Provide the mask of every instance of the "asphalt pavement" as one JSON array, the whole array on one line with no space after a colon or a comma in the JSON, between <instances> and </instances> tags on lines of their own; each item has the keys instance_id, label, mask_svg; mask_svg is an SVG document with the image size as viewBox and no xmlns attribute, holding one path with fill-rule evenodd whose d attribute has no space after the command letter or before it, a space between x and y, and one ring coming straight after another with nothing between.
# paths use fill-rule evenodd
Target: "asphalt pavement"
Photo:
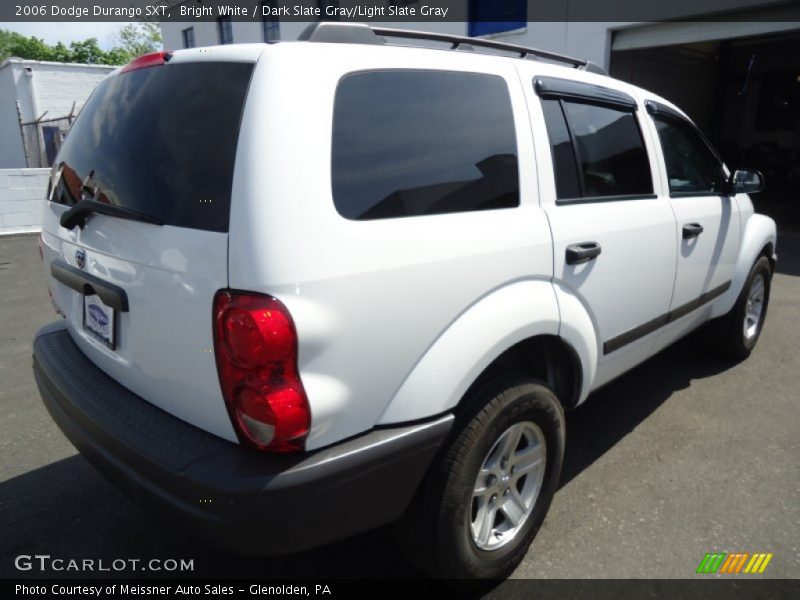
<instances>
[{"instance_id":1,"label":"asphalt pavement","mask_svg":"<svg viewBox=\"0 0 800 600\"><path fill-rule=\"evenodd\" d=\"M568 414L566 461L562 481L547 519L515 578L692 578L706 552L766 552L774 555L764 574L750 577L799 578L800 572L800 234L790 234L778 239L779 264L764 332L751 358L738 363L709 351L696 336L681 341L595 394L581 407ZM21 572L14 568L14 556L41 554L67 558L193 558L195 577L409 578L420 576L393 547L388 530L382 529L301 554L276 558L240 557L219 552L133 505L92 469L57 429L41 402L31 373L31 340L37 328L56 319L47 294L35 236L0 237L0 577L41 576L37 571Z\"/></svg>"}]
</instances>

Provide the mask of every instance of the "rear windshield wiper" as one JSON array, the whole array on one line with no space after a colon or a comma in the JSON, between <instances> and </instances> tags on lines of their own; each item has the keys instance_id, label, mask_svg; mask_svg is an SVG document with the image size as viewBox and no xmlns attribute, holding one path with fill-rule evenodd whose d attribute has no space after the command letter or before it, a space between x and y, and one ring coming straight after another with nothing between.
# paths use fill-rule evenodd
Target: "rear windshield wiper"
<instances>
[{"instance_id":1,"label":"rear windshield wiper","mask_svg":"<svg viewBox=\"0 0 800 600\"><path fill-rule=\"evenodd\" d=\"M60 225L67 229L73 229L76 225L82 229L90 215L96 213L125 219L139 221L159 225L163 225L164 221L135 210L89 199L85 199L80 201L68 210L63 213L60 218Z\"/></svg>"}]
</instances>

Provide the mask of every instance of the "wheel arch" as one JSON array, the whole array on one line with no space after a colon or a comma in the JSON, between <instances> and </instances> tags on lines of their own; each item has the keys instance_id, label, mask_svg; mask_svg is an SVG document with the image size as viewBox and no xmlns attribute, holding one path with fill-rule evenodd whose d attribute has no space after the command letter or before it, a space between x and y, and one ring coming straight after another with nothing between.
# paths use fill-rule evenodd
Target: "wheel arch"
<instances>
[{"instance_id":1,"label":"wheel arch","mask_svg":"<svg viewBox=\"0 0 800 600\"><path fill-rule=\"evenodd\" d=\"M775 243L771 241L765 244L760 253L758 257L763 256L767 257L770 263L772 271L774 272L776 264Z\"/></svg>"},{"instance_id":2,"label":"wheel arch","mask_svg":"<svg viewBox=\"0 0 800 600\"><path fill-rule=\"evenodd\" d=\"M775 252L777 237L775 221L765 215L753 214L746 220L742 236L742 241L733 276L729 290L720 299L713 311L712 318L726 314L732 308L740 294L749 273L756 260L762 256L767 256L774 270L775 262Z\"/></svg>"},{"instance_id":3,"label":"wheel arch","mask_svg":"<svg viewBox=\"0 0 800 600\"><path fill-rule=\"evenodd\" d=\"M574 306L562 307L552 282L544 280L527 280L509 284L485 296L461 314L435 341L411 371L392 398L379 421L379 425L422 419L455 409L473 386L504 369L526 372L552 385L565 409L574 406L584 399L594 376L596 363L596 340L591 320L583 309L580 323L563 324L564 307L568 316L573 314Z\"/></svg>"},{"instance_id":4,"label":"wheel arch","mask_svg":"<svg viewBox=\"0 0 800 600\"><path fill-rule=\"evenodd\" d=\"M463 407L471 396L472 392L498 377L511 373L523 373L545 383L555 394L565 410L576 406L580 401L584 374L580 360L575 349L558 335L543 334L527 338L508 348L493 360L479 375L455 407L456 412Z\"/></svg>"}]
</instances>

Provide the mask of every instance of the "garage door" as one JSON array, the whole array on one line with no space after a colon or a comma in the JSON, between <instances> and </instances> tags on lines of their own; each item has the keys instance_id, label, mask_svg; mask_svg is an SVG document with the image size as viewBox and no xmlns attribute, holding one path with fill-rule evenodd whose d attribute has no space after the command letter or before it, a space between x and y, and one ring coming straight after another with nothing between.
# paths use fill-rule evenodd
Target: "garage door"
<instances>
[{"instance_id":1,"label":"garage door","mask_svg":"<svg viewBox=\"0 0 800 600\"><path fill-rule=\"evenodd\" d=\"M764 12L764 19L770 18L775 20L754 21L700 22L675 22L652 24L617 30L613 35L612 50L617 51L680 44L745 37L773 33L800 30L800 10L794 8L794 13ZM777 20L780 16L787 20ZM743 14L743 18L752 18Z\"/></svg>"}]
</instances>

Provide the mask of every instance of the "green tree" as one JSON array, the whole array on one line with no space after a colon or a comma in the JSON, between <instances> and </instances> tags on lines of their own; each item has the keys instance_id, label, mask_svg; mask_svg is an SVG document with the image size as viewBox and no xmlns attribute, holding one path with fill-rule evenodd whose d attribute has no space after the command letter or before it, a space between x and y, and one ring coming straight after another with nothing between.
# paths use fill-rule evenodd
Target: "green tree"
<instances>
[{"instance_id":1,"label":"green tree","mask_svg":"<svg viewBox=\"0 0 800 600\"><path fill-rule=\"evenodd\" d=\"M118 49L128 54L130 58L156 51L161 47L162 40L160 30L158 23L150 21L145 21L136 23L129 23L121 27L115 36L118 43Z\"/></svg>"},{"instance_id":2,"label":"green tree","mask_svg":"<svg viewBox=\"0 0 800 600\"><path fill-rule=\"evenodd\" d=\"M52 48L52 60L59 62L72 62L72 57L71 50L61 42L59 42L54 46Z\"/></svg>"},{"instance_id":3,"label":"green tree","mask_svg":"<svg viewBox=\"0 0 800 600\"><path fill-rule=\"evenodd\" d=\"M27 37L16 32L0 29L0 61L12 56L24 59L35 60L110 65L122 65L137 56L158 50L161 45L161 38L158 24L154 22L142 22L124 25L116 35L118 45L107 52L100 47L96 38L92 37L85 40L72 42L67 46L60 42L51 46L39 38L33 36Z\"/></svg>"},{"instance_id":4,"label":"green tree","mask_svg":"<svg viewBox=\"0 0 800 600\"><path fill-rule=\"evenodd\" d=\"M97 39L92 37L79 42L70 42L71 62L90 64L107 64L105 53L99 46Z\"/></svg>"},{"instance_id":5,"label":"green tree","mask_svg":"<svg viewBox=\"0 0 800 600\"><path fill-rule=\"evenodd\" d=\"M130 61L132 57L125 51L120 48L114 48L105 53L103 64L110 65L123 65Z\"/></svg>"},{"instance_id":6,"label":"green tree","mask_svg":"<svg viewBox=\"0 0 800 600\"><path fill-rule=\"evenodd\" d=\"M3 61L11 55L10 51L10 47L19 35L18 33L0 29L0 61Z\"/></svg>"},{"instance_id":7,"label":"green tree","mask_svg":"<svg viewBox=\"0 0 800 600\"><path fill-rule=\"evenodd\" d=\"M53 49L41 39L32 36L27 37L17 34L12 34L13 38L8 46L8 55L34 60L39 60L46 61L53 60Z\"/></svg>"},{"instance_id":8,"label":"green tree","mask_svg":"<svg viewBox=\"0 0 800 600\"><path fill-rule=\"evenodd\" d=\"M3 61L10 56L10 46L14 43L15 39L15 34L7 30L0 30L0 61Z\"/></svg>"}]
</instances>

